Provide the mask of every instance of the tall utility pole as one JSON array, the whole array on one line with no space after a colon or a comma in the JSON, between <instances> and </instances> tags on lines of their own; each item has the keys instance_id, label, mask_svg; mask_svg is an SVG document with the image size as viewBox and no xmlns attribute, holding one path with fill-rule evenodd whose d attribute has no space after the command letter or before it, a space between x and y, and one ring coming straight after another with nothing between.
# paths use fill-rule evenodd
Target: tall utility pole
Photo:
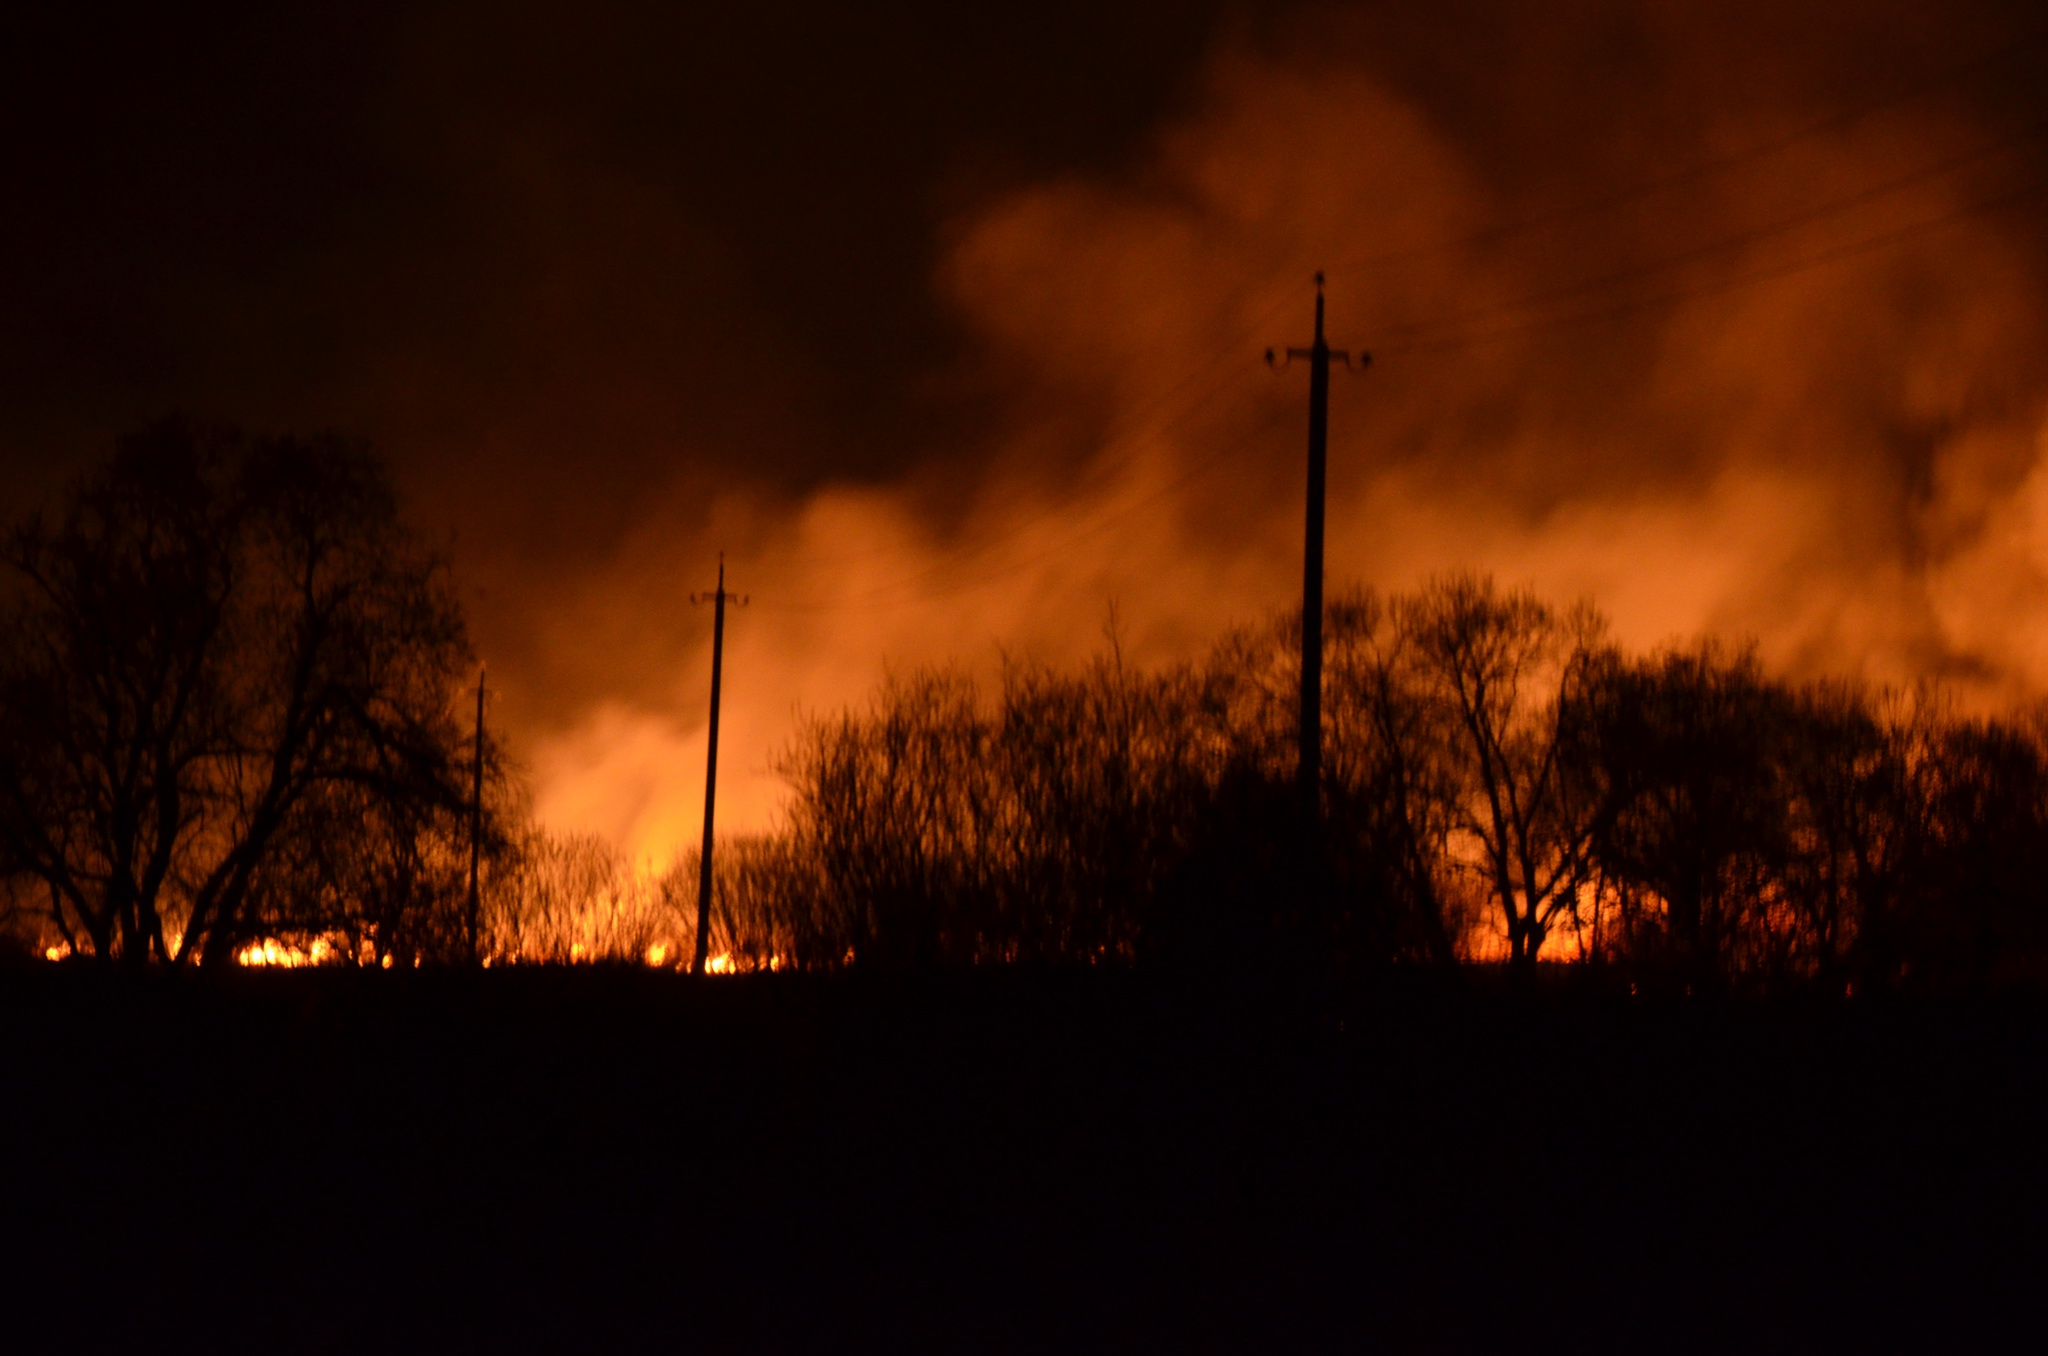
<instances>
[{"instance_id":1,"label":"tall utility pole","mask_svg":"<svg viewBox=\"0 0 2048 1356\"><path fill-rule=\"evenodd\" d=\"M480 905L480 844L482 824L482 807L485 687L485 670L480 668L477 690L470 815L470 857L465 922L465 933L468 962L473 965L479 961Z\"/></svg>"},{"instance_id":2,"label":"tall utility pole","mask_svg":"<svg viewBox=\"0 0 2048 1356\"><path fill-rule=\"evenodd\" d=\"M715 796L722 676L722 641L726 602L731 599L743 605L747 599L728 593L724 587L724 563L720 553L717 589L708 596L714 603L714 631L708 741L704 825L696 919L696 937L692 973L701 976L706 970L708 955L714 833ZM702 601L707 595L693 595L692 602Z\"/></svg>"},{"instance_id":3,"label":"tall utility pole","mask_svg":"<svg viewBox=\"0 0 2048 1356\"><path fill-rule=\"evenodd\" d=\"M1351 366L1352 354L1329 349L1324 335L1324 274L1315 273L1316 294L1314 338L1309 349L1287 348L1284 359L1306 358L1310 363L1310 394L1307 498L1302 611L1297 786L1312 817L1320 808L1322 648L1326 446L1330 361L1335 358ZM1274 350L1266 351L1269 364L1280 365ZM1360 354L1360 366L1370 362L1370 355Z\"/></svg>"}]
</instances>

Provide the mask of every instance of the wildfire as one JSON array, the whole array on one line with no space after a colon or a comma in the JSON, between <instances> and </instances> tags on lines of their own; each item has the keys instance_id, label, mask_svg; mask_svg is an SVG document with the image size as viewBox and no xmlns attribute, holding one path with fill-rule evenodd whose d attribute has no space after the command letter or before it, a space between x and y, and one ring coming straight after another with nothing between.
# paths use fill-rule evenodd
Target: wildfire
<instances>
[{"instance_id":1,"label":"wildfire","mask_svg":"<svg viewBox=\"0 0 2048 1356\"><path fill-rule=\"evenodd\" d=\"M346 942L320 936L301 946L268 939L245 946L234 954L237 965L254 968L302 968L348 962L350 955ZM649 968L677 970L687 969L686 950L669 941L649 943L641 957ZM569 945L569 963L581 965L608 958L631 959L631 955L577 941ZM730 952L709 956L705 972L713 974L734 974L740 968ZM61 941L44 946L41 953L47 963L61 962L76 954L70 945ZM388 969L395 968L393 955L374 955L366 948L356 962ZM508 956L484 956L479 963L485 968L534 961L534 957ZM781 968L783 958L774 955L767 963L770 970Z\"/></svg>"},{"instance_id":2,"label":"wildfire","mask_svg":"<svg viewBox=\"0 0 2048 1356\"><path fill-rule=\"evenodd\" d=\"M316 938L305 948L281 945L273 939L250 945L237 952L236 959L240 966L294 968L327 963L333 954L333 948L326 938Z\"/></svg>"}]
</instances>

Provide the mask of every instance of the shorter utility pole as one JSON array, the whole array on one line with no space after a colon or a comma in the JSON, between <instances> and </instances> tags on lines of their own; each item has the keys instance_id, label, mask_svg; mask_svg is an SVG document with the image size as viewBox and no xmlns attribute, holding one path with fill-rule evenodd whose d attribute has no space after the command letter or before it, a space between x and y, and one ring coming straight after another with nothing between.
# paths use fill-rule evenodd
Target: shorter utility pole
<instances>
[{"instance_id":1,"label":"shorter utility pole","mask_svg":"<svg viewBox=\"0 0 2048 1356\"><path fill-rule=\"evenodd\" d=\"M696 922L696 935L692 973L699 976L705 973L708 957L713 869L715 799L722 675L722 640L726 604L729 599L743 606L747 599L728 593L724 586L724 562L720 552L717 587L711 595L692 595L692 602L702 602L707 596L714 602L714 625L703 840L701 853Z\"/></svg>"},{"instance_id":2,"label":"shorter utility pole","mask_svg":"<svg viewBox=\"0 0 2048 1356\"><path fill-rule=\"evenodd\" d=\"M1351 366L1352 355L1328 348L1324 332L1324 274L1318 270L1314 277L1316 287L1314 335L1310 348L1288 348L1281 359L1272 348L1265 353L1269 365L1280 366L1289 359L1304 358L1310 362L1310 401L1308 439L1308 473L1303 588L1297 774L1298 789L1312 818L1320 815L1322 650L1325 494L1329 375L1332 358ZM1361 366L1370 363L1370 354L1359 354Z\"/></svg>"},{"instance_id":3,"label":"shorter utility pole","mask_svg":"<svg viewBox=\"0 0 2048 1356\"><path fill-rule=\"evenodd\" d=\"M486 669L480 668L476 699L470 818L470 854L465 923L465 933L468 963L475 966L480 958L480 847L482 822L485 686Z\"/></svg>"}]
</instances>

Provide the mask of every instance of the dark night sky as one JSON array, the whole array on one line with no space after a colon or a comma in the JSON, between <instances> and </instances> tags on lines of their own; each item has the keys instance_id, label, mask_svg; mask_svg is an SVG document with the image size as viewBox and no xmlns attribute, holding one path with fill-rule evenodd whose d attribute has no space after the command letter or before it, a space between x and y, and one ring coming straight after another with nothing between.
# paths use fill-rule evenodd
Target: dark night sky
<instances>
[{"instance_id":1,"label":"dark night sky","mask_svg":"<svg viewBox=\"0 0 2048 1356\"><path fill-rule=\"evenodd\" d=\"M649 500L744 478L795 491L824 478L886 479L974 440L989 393L957 375L964 336L930 286L947 221L980 200L1040 176L1115 164L1187 86L1215 27L1209 6L1054 4L1008 14L949 4L683 6L600 4L74 7L11 11L0 36L8 211L0 215L0 356L8 498L28 503L120 430L174 408L264 427L332 427L371 437L400 468L428 525L455 530L466 574L502 600L599 558ZM479 615L486 646L519 669L535 641L512 602Z\"/></svg>"},{"instance_id":2,"label":"dark night sky","mask_svg":"<svg viewBox=\"0 0 2048 1356\"><path fill-rule=\"evenodd\" d=\"M255 421L335 421L402 434L529 422L542 405L550 435L528 434L523 474L571 458L601 482L645 475L646 432L712 431L706 447L744 443L768 406L832 436L793 441L778 465L794 476L888 472L937 440L924 376L950 361L959 338L930 295L931 260L948 217L982 197L1039 176L1115 164L1185 88L1214 28L1210 7L1166 4L1038 6L1012 17L959 6L406 5L333 7L201 6L154 12L65 7L61 15L5 21L7 440L18 447L70 447L169 406L196 405ZM630 384L652 409L602 411L604 387Z\"/></svg>"},{"instance_id":3,"label":"dark night sky","mask_svg":"<svg viewBox=\"0 0 2048 1356\"><path fill-rule=\"evenodd\" d=\"M1411 314L1379 295L1332 294L1382 330L1572 283L1605 262L1732 236L1800 209L1793 181L1843 193L1990 140L2006 146L1999 184L2048 170L2037 126L2048 114L2035 9L2018 3L1394 4L1232 6L1128 0L1030 5L350 4L12 7L0 21L0 499L17 512L129 426L176 408L266 428L337 429L370 437L396 465L425 529L450 539L509 718L541 743L609 703L691 728L702 618L668 616L722 544L770 595L787 560L752 559L721 504L740 493L757 519L832 487L873 486L936 535L973 528L992 470L1028 458L1051 478L1092 464L1103 431L1135 402L1121 384L1145 353L1184 377L1217 345L1298 341L1299 315L1260 335L1221 326L1177 349L1193 267L1148 292L1062 287L1066 264L1119 230L1042 235L1018 274L999 228L1052 201L1072 220L1187 223L1198 243L1161 259L1255 258L1216 270L1218 293L1299 286L1322 255L1465 238L1457 285ZM1380 369L1393 408L1371 446L1408 469L1449 456L1402 430L1451 419L1510 522L1546 524L1638 470L1651 444L1674 513L1711 491L1728 459L1680 450L1706 426L1730 443L1780 441L1731 412L1746 396L1696 393L1720 357L1647 360L1644 338L1684 332L1663 312L1570 345L1531 343L1514 363L1405 388ZM1908 483L1943 455L1922 445L1978 413L2034 428L2041 406L2040 304L2016 319L1968 324L2005 355L1954 401L1849 397L1850 373L1912 361L1907 338L1880 353L1829 340L1765 404L1836 409ZM1488 243L1488 228L1610 199L1618 189L1754 151L1791 134L1818 167L1631 208L1545 240ZM1411 121L1418 152L1296 212L1316 219L1271 248L1252 238L1301 177L1370 156ZM1756 611L1732 583L1676 618L1748 626L1840 657L1839 626ZM1270 196L1254 156L1220 189L1186 146L1238 146L1262 117L1293 119ZM2041 276L2039 204L2000 225L2015 260L1999 279ZM969 644L1008 637L1014 599L934 620ZM898 625L836 667L867 676L879 655L930 656ZM1069 610L1092 638L1105 593L1134 593L1108 576ZM1973 510L2016 490L2030 461L2010 453ZM1221 593L1225 616L1286 598L1262 583ZM817 666L836 642L808 632L773 644ZM1219 616L1158 620L1161 654ZM1889 309L1903 337L1928 332L1908 299ZM1285 505L1284 487L1253 476L1236 493ZM779 704L843 699L793 682ZM1828 118L1875 105L1882 115L1829 129ZM1384 260L1334 277L1395 277ZM1510 550L1481 562L1544 571ZM1357 569L1403 577L1369 553ZM1022 278L997 298L980 281Z\"/></svg>"}]
</instances>

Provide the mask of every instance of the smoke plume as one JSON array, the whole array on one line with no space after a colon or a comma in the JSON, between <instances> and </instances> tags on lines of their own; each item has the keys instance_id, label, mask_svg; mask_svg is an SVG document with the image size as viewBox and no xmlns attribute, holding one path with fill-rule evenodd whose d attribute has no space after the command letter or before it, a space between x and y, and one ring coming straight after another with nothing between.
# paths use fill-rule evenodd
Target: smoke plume
<instances>
[{"instance_id":1,"label":"smoke plume","mask_svg":"<svg viewBox=\"0 0 2048 1356\"><path fill-rule=\"evenodd\" d=\"M1750 638L1782 673L1946 682L1979 702L2024 700L2048 682L2048 472L2043 469L2048 320L2042 297L2041 131L2020 93L2041 51L1995 25L1949 35L1943 63L1913 62L1883 15L1846 46L1822 41L1817 10L1789 34L1588 8L1584 30L1511 22L1530 45L1475 51L1468 69L1412 32L1390 44L1332 10L1221 41L1193 94L1126 165L1038 181L975 204L949 222L931 285L971 338L964 358L932 381L987 402L987 425L897 480L824 484L794 498L765 483L718 493L693 524L647 514L548 642L610 658L634 625L680 635L667 688L592 705L534 745L542 814L661 857L692 839L700 820L709 611L684 616L676 595L708 584L717 548L754 604L729 619L722 826L765 826L779 796L770 756L800 716L855 702L889 666L947 663L985 672L1009 654L1066 662L1102 644L1111 615L1127 660L1158 663L1198 653L1227 624L1288 606L1298 595L1305 368L1267 370L1264 348L1307 343L1313 270L1326 269L1332 345L1374 353L1371 368L1336 376L1332 401L1329 577L1397 589L1469 565L1560 598L1591 597L1632 647L1712 632Z\"/></svg>"}]
</instances>

